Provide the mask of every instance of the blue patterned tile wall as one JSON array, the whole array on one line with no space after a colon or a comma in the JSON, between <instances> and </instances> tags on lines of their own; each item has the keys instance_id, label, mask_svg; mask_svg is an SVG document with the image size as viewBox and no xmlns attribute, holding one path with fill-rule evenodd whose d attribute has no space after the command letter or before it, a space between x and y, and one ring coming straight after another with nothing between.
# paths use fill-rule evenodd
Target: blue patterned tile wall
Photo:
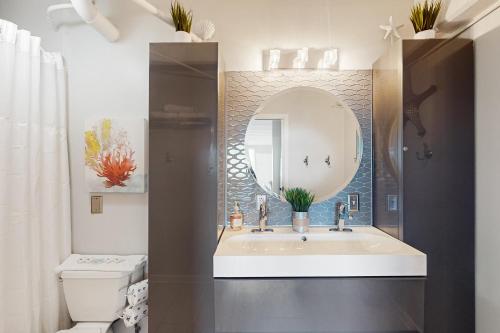
<instances>
[{"instance_id":1,"label":"blue patterned tile wall","mask_svg":"<svg viewBox=\"0 0 500 333\"><path fill-rule=\"evenodd\" d=\"M300 86L309 86L326 90L337 96L351 108L357 117L361 127L363 139L363 155L359 170L349 185L334 197L320 203L313 204L310 210L311 225L332 225L333 219L335 202L339 200L346 202L348 193L356 192L360 194L360 212L354 215L353 219L345 222L351 225L371 225L372 207L372 134L371 130L372 124L371 104L372 100L372 80L371 71L280 71L269 72L226 72L225 89L225 156L220 157L226 161L226 199L225 197L227 217L232 210L234 201L239 201L245 216L245 225L258 225L258 212L256 208L255 198L257 194L266 194L247 171L248 166L244 149L244 139L247 126L251 118L265 100L275 94L285 89ZM291 225L291 210L290 205L275 198L268 196L269 212L269 225Z\"/></svg>"}]
</instances>

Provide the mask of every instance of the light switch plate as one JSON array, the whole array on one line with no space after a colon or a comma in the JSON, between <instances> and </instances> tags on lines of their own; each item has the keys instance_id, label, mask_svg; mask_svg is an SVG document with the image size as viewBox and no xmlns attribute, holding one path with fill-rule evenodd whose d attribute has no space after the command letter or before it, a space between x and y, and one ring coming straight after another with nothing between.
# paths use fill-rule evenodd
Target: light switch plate
<instances>
[{"instance_id":1,"label":"light switch plate","mask_svg":"<svg viewBox=\"0 0 500 333\"><path fill-rule=\"evenodd\" d=\"M386 210L389 212L397 212L399 209L398 195L387 195Z\"/></svg>"},{"instance_id":2,"label":"light switch plate","mask_svg":"<svg viewBox=\"0 0 500 333\"><path fill-rule=\"evenodd\" d=\"M92 195L91 198L91 214L102 214L103 210L103 199L102 195Z\"/></svg>"},{"instance_id":3,"label":"light switch plate","mask_svg":"<svg viewBox=\"0 0 500 333\"><path fill-rule=\"evenodd\" d=\"M352 194L348 194L348 212L359 212L359 194L357 193L350 193Z\"/></svg>"},{"instance_id":4,"label":"light switch plate","mask_svg":"<svg viewBox=\"0 0 500 333\"><path fill-rule=\"evenodd\" d=\"M265 195L257 195L256 198L256 206L257 210L259 210L261 205L262 204L264 203L265 204L267 200L267 196Z\"/></svg>"}]
</instances>

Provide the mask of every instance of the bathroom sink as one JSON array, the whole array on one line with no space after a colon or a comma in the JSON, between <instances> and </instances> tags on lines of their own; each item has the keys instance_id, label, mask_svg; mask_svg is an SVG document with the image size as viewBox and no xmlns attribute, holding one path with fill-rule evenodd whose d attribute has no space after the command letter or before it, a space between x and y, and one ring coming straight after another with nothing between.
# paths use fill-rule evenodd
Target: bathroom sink
<instances>
[{"instance_id":1,"label":"bathroom sink","mask_svg":"<svg viewBox=\"0 0 500 333\"><path fill-rule=\"evenodd\" d=\"M315 277L402 276L426 276L426 255L421 252L373 227L355 227L352 232L331 232L326 228L312 228L309 233L301 234L292 232L290 228L275 228L273 233L251 233L249 228L242 231L224 231L214 256L214 277Z\"/></svg>"},{"instance_id":2,"label":"bathroom sink","mask_svg":"<svg viewBox=\"0 0 500 333\"><path fill-rule=\"evenodd\" d=\"M396 253L404 248L406 244L400 242L396 242L383 236L363 233L332 233L334 232L326 233L315 232L304 235L291 233L276 233L262 234L248 233L240 235L236 235L228 238L222 247L234 255L275 255L306 254L315 255L338 254L346 254L389 253Z\"/></svg>"}]
</instances>

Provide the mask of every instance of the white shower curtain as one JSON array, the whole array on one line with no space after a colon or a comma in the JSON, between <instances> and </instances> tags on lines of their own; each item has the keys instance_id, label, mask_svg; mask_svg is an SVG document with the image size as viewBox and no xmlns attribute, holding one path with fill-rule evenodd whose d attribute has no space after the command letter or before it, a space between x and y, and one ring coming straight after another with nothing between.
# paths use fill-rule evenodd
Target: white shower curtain
<instances>
[{"instance_id":1,"label":"white shower curtain","mask_svg":"<svg viewBox=\"0 0 500 333\"><path fill-rule=\"evenodd\" d=\"M59 327L67 326L68 322L62 291L54 268L70 254L71 249L69 172L66 115L66 91L65 72L61 55L43 51L40 46L40 38L31 36L30 32L18 29L15 24L0 19L0 333L55 333Z\"/></svg>"}]
</instances>

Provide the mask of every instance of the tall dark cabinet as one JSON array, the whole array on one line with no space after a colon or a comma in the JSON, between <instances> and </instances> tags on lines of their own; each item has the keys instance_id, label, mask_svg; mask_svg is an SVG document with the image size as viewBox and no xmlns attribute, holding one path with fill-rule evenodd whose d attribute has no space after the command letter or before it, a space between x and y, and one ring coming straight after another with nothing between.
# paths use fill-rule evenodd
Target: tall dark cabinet
<instances>
[{"instance_id":1,"label":"tall dark cabinet","mask_svg":"<svg viewBox=\"0 0 500 333\"><path fill-rule=\"evenodd\" d=\"M150 333L210 333L214 331L213 269L212 258L217 242L217 124L218 102L218 48L216 43L161 43L150 45L149 150L149 296L149 320L148 327Z\"/></svg>"},{"instance_id":2,"label":"tall dark cabinet","mask_svg":"<svg viewBox=\"0 0 500 333\"><path fill-rule=\"evenodd\" d=\"M471 333L475 331L475 257L474 132L474 62L472 40L462 39L445 40L405 40L393 45L386 55L374 63L373 88L374 181L373 185L374 213L374 225L427 254L428 268L425 297L425 333Z\"/></svg>"}]
</instances>

